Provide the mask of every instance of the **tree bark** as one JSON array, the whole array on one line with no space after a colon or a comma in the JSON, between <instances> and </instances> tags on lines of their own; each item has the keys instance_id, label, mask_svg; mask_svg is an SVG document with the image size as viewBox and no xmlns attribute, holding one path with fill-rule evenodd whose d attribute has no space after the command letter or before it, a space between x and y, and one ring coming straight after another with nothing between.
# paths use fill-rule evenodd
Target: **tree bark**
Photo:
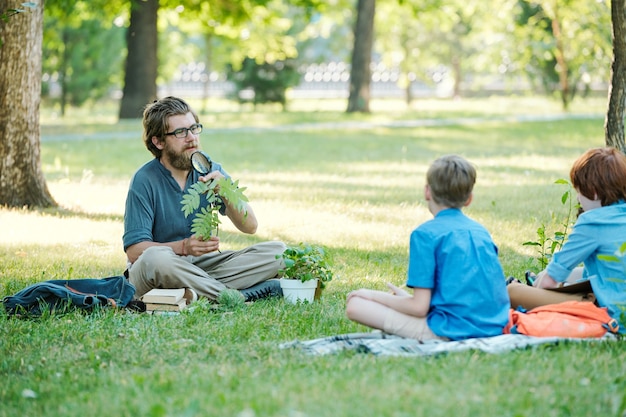
<instances>
[{"instance_id":1,"label":"tree bark","mask_svg":"<svg viewBox=\"0 0 626 417\"><path fill-rule=\"evenodd\" d=\"M203 83L202 103L201 112L202 114L208 112L208 103L210 95L211 80L210 80L212 68L213 56L213 48L212 43L214 35L212 31L208 31L204 36L205 42L205 66L206 78Z\"/></svg>"},{"instance_id":2,"label":"tree bark","mask_svg":"<svg viewBox=\"0 0 626 417\"><path fill-rule=\"evenodd\" d=\"M350 77L350 87L347 112L364 112L369 113L371 74L370 64L373 45L375 6L375 0L358 0L357 13L357 18L354 31L354 44L352 53Z\"/></svg>"},{"instance_id":3,"label":"tree bark","mask_svg":"<svg viewBox=\"0 0 626 417\"><path fill-rule=\"evenodd\" d=\"M0 38L2 42L0 49L0 205L12 207L49 207L57 205L49 191L41 168L40 151L40 128L39 111L41 91L42 68L43 0L36 8L13 16L6 22L0 20ZM4 12L9 9L20 9L22 1L17 0L0 0L0 11Z\"/></svg>"},{"instance_id":4,"label":"tree bark","mask_svg":"<svg viewBox=\"0 0 626 417\"><path fill-rule=\"evenodd\" d=\"M452 57L451 64L454 82L453 91L453 98L456 99L461 98L462 69L460 56L455 52Z\"/></svg>"},{"instance_id":5,"label":"tree bark","mask_svg":"<svg viewBox=\"0 0 626 417\"><path fill-rule=\"evenodd\" d=\"M141 118L145 105L157 98L157 87L156 83L158 66L157 48L158 44L157 20L159 5L159 0L131 0L131 8L130 23L127 34L127 54L123 92L119 115L119 119Z\"/></svg>"},{"instance_id":6,"label":"tree bark","mask_svg":"<svg viewBox=\"0 0 626 417\"><path fill-rule=\"evenodd\" d=\"M624 134L624 115L626 103L626 0L611 0L611 11L613 38L613 49L614 55L611 67L611 82L609 86L609 98L607 114L605 120L605 142L607 146L612 146L626 153L626 148Z\"/></svg>"},{"instance_id":7,"label":"tree bark","mask_svg":"<svg viewBox=\"0 0 626 417\"><path fill-rule=\"evenodd\" d=\"M563 43L563 36L561 30L561 25L559 20L560 16L558 10L558 4L555 2L554 18L552 20L552 29L555 40L556 47L555 48L555 58L557 62L560 88L563 110L567 111L569 107L570 97L569 69L565 54L565 49Z\"/></svg>"}]
</instances>

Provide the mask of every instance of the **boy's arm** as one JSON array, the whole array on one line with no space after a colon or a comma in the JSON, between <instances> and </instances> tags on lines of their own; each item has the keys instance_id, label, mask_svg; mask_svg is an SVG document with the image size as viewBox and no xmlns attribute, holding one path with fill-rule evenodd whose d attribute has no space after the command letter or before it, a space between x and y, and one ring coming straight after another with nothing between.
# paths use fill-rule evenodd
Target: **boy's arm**
<instances>
[{"instance_id":1,"label":"boy's arm","mask_svg":"<svg viewBox=\"0 0 626 417\"><path fill-rule=\"evenodd\" d=\"M538 288L549 289L558 287L561 284L556 281L543 269L537 276L533 285Z\"/></svg>"},{"instance_id":2,"label":"boy's arm","mask_svg":"<svg viewBox=\"0 0 626 417\"><path fill-rule=\"evenodd\" d=\"M426 317L430 309L430 305L432 290L425 288L413 288L413 296L408 299L409 301L399 306L398 311L411 315L418 317ZM406 310L402 309L406 307Z\"/></svg>"},{"instance_id":3,"label":"boy's arm","mask_svg":"<svg viewBox=\"0 0 626 417\"><path fill-rule=\"evenodd\" d=\"M412 297L409 293L394 286L389 286L395 293L389 293L380 291L363 289L352 292L348 296L348 300L352 297L359 297L371 300L405 314L417 317L426 317L430 308L431 290L424 288L414 288Z\"/></svg>"}]
</instances>

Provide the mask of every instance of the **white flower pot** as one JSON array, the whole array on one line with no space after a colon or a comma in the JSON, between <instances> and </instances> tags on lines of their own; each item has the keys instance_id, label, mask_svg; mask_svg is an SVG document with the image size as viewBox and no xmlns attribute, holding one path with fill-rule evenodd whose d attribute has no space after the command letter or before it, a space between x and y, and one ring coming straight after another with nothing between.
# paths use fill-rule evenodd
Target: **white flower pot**
<instances>
[{"instance_id":1,"label":"white flower pot","mask_svg":"<svg viewBox=\"0 0 626 417\"><path fill-rule=\"evenodd\" d=\"M303 282L296 279L287 279L281 278L280 283L285 300L293 304L300 302L308 301L310 303L314 302L315 291L317 287L317 279Z\"/></svg>"}]
</instances>

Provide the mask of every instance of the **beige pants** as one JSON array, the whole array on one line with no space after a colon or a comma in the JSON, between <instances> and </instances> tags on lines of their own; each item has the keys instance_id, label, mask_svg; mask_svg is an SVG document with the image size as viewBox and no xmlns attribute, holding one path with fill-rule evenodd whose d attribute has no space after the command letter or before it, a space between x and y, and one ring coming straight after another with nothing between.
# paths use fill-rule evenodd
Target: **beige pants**
<instances>
[{"instance_id":1,"label":"beige pants","mask_svg":"<svg viewBox=\"0 0 626 417\"><path fill-rule=\"evenodd\" d=\"M136 288L135 298L138 298L153 288L181 288L185 287L194 289L198 295L212 300L216 299L221 291L227 288L241 289L248 288L258 283L277 276L280 269L285 266L281 258L277 259L276 255L281 255L285 249L285 243L277 241L269 241L256 244L239 251L230 251L214 252L197 257L176 255L172 249L166 246L155 246L147 248L129 270L129 280Z\"/></svg>"}]
</instances>

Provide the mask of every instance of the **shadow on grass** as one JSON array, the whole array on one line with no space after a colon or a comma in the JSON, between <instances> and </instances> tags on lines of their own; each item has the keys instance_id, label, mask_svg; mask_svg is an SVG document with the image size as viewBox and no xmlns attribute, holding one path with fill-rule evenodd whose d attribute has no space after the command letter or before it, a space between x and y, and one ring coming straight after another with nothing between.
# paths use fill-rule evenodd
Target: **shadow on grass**
<instances>
[{"instance_id":1,"label":"shadow on grass","mask_svg":"<svg viewBox=\"0 0 626 417\"><path fill-rule=\"evenodd\" d=\"M49 216L60 218L77 218L96 221L123 221L123 215L107 213L91 213L82 211L72 210L58 206L59 207L43 208L34 208L28 211L32 213Z\"/></svg>"}]
</instances>

